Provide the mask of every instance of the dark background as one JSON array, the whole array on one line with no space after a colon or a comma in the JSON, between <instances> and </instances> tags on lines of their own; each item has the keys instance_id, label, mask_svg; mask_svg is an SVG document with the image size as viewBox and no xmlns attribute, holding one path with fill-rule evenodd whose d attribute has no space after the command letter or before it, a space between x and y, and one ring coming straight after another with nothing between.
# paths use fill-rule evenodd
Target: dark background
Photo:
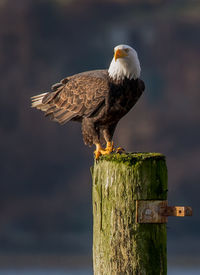
<instances>
[{"instance_id":1,"label":"dark background","mask_svg":"<svg viewBox=\"0 0 200 275\"><path fill-rule=\"evenodd\" d=\"M83 71L108 67L113 55L113 47L121 43L129 44L137 50L141 62L142 72L141 78L146 82L146 91L133 110L121 120L115 134L114 142L129 151L137 151L160 152L166 155L169 179L169 201L171 205L189 205L193 207L194 214L192 218L169 218L168 229L168 248L170 261L192 262L200 260L200 240L199 236L200 226L199 200L200 188L200 77L200 1L184 0L165 1L159 0L144 1L90 0L84 1L0 0L0 133L0 265L4 266L12 260L12 264L29 264L36 265L45 264L90 264L92 244L92 216L90 167L93 163L93 148L84 147L79 124L70 122L62 127L43 117L42 113L30 108L30 96L50 90L50 85L69 75Z\"/></svg>"}]
</instances>

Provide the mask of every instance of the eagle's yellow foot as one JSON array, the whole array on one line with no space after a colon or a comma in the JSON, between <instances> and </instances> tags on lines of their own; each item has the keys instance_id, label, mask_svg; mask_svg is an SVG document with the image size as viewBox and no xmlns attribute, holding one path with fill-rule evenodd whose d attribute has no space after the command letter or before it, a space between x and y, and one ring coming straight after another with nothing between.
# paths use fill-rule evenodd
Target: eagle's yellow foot
<instances>
[{"instance_id":1,"label":"eagle's yellow foot","mask_svg":"<svg viewBox=\"0 0 200 275\"><path fill-rule=\"evenodd\" d=\"M99 143L95 144L96 146L96 150L94 151L95 159L97 160L102 154L105 150L103 149Z\"/></svg>"},{"instance_id":2,"label":"eagle's yellow foot","mask_svg":"<svg viewBox=\"0 0 200 275\"><path fill-rule=\"evenodd\" d=\"M113 144L113 142L107 142L106 148L104 149L102 148L100 144L96 144L96 150L94 152L95 156L95 160L96 159L100 158L98 157L102 155L107 155L114 151Z\"/></svg>"},{"instance_id":3,"label":"eagle's yellow foot","mask_svg":"<svg viewBox=\"0 0 200 275\"><path fill-rule=\"evenodd\" d=\"M114 151L113 141L109 142L107 142L105 150L107 151L107 155L108 154Z\"/></svg>"},{"instance_id":4,"label":"eagle's yellow foot","mask_svg":"<svg viewBox=\"0 0 200 275\"><path fill-rule=\"evenodd\" d=\"M125 152L124 148L120 147L119 147L114 150L118 153L120 153Z\"/></svg>"},{"instance_id":5,"label":"eagle's yellow foot","mask_svg":"<svg viewBox=\"0 0 200 275\"><path fill-rule=\"evenodd\" d=\"M107 155L113 152L114 151L113 142L107 142L106 147L105 149L101 149L100 151L102 155Z\"/></svg>"},{"instance_id":6,"label":"eagle's yellow foot","mask_svg":"<svg viewBox=\"0 0 200 275\"><path fill-rule=\"evenodd\" d=\"M101 154L101 152L97 150L94 151L95 159L97 160Z\"/></svg>"}]
</instances>

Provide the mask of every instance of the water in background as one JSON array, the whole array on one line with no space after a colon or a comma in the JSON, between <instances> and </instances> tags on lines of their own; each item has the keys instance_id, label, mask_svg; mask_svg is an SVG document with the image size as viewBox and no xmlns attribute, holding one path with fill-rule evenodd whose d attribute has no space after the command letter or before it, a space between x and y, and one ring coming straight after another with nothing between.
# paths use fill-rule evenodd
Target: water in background
<instances>
[{"instance_id":1,"label":"water in background","mask_svg":"<svg viewBox=\"0 0 200 275\"><path fill-rule=\"evenodd\" d=\"M176 267L178 268L168 268L168 270L167 274L170 275L199 275L200 273L200 268L197 269L185 268L184 269L180 268Z\"/></svg>"},{"instance_id":2,"label":"water in background","mask_svg":"<svg viewBox=\"0 0 200 275\"><path fill-rule=\"evenodd\" d=\"M27 269L19 270L12 270L7 269L3 270L0 270L0 275L91 275L93 274L91 269L79 270L62 270L54 269L48 270L50 269L40 270L37 269L33 270L25 270ZM200 268L196 269L187 268L181 269L183 268L169 268L168 271L168 275L199 275L200 273Z\"/></svg>"}]
</instances>

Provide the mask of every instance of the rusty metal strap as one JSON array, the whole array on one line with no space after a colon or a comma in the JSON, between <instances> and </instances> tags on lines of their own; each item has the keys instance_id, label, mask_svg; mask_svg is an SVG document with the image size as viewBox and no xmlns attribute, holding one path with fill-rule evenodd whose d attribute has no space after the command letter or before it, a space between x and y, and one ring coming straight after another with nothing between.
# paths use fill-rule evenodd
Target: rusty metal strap
<instances>
[{"instance_id":1,"label":"rusty metal strap","mask_svg":"<svg viewBox=\"0 0 200 275\"><path fill-rule=\"evenodd\" d=\"M167 217L170 216L182 217L187 216L192 216L192 208L188 206L168 206L168 202L165 200L137 200L136 203L136 222L139 223L167 223L168 220Z\"/></svg>"}]
</instances>

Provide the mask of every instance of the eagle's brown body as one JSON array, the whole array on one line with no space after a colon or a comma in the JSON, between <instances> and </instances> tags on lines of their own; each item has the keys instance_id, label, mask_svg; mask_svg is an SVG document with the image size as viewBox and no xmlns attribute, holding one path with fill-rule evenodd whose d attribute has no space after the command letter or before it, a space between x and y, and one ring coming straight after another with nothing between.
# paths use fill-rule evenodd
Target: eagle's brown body
<instances>
[{"instance_id":1,"label":"eagle's brown body","mask_svg":"<svg viewBox=\"0 0 200 275\"><path fill-rule=\"evenodd\" d=\"M145 89L144 83L141 79L131 80L126 78L122 81L115 81L110 78L107 70L98 70L81 73L64 79L59 83L52 86L52 92L37 96L33 98L32 106L44 111L46 116L49 116L52 120L63 124L70 120L82 122L82 133L85 144L90 145L106 141L107 142L111 141L117 124L121 118L129 112L129 111L135 104Z\"/></svg>"}]
</instances>

